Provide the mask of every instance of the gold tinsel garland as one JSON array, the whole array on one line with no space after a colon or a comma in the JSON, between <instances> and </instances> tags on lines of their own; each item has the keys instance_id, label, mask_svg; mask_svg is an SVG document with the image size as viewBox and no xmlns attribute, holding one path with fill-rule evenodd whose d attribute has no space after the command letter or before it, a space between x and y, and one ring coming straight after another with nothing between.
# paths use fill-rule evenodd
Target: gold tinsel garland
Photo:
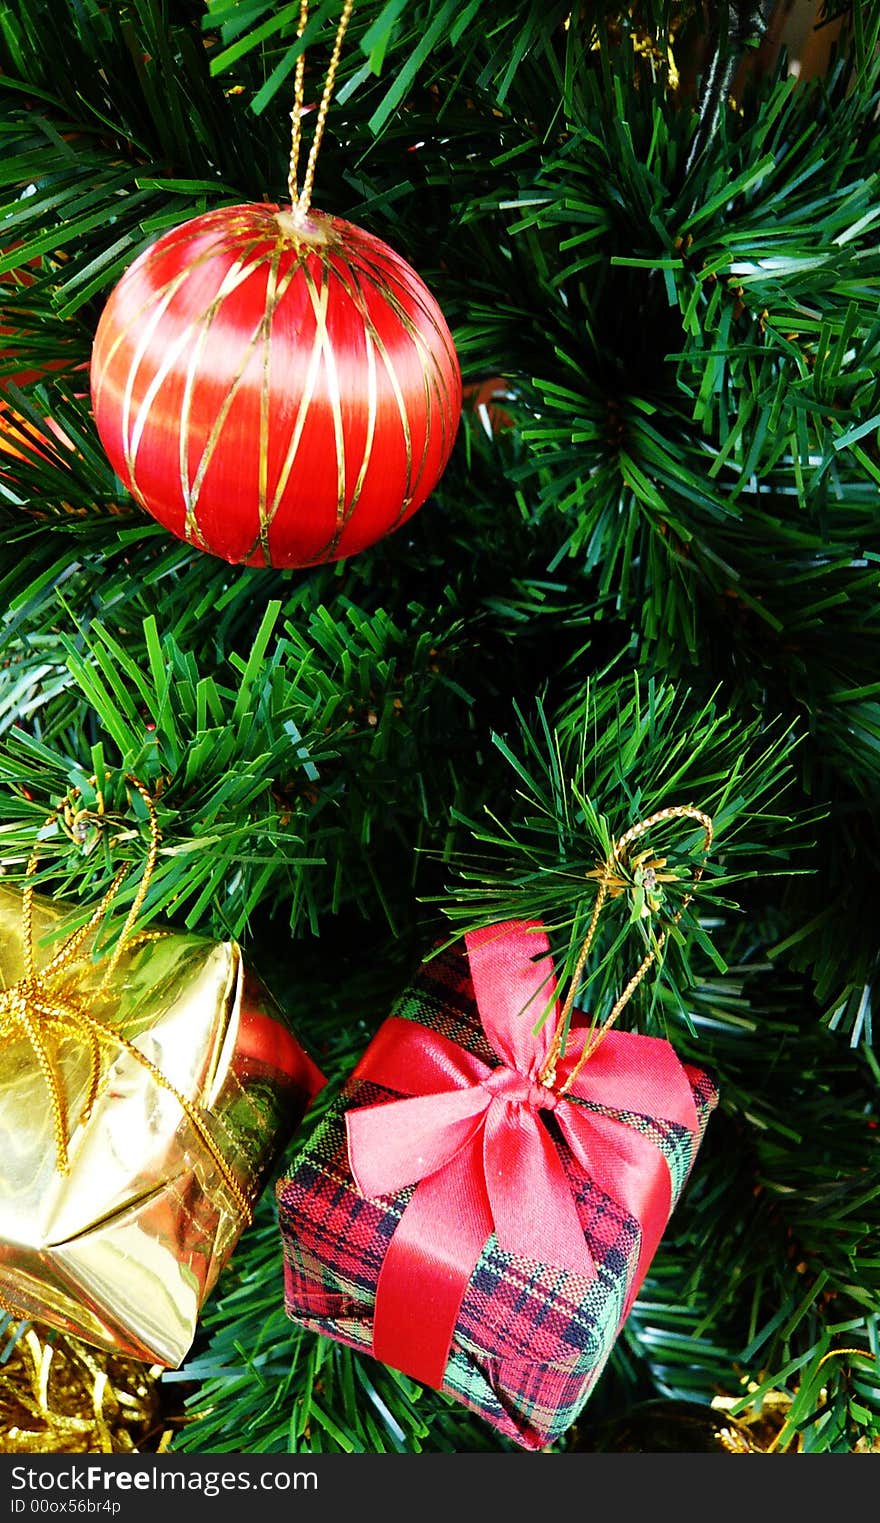
<instances>
[{"instance_id":1,"label":"gold tinsel garland","mask_svg":"<svg viewBox=\"0 0 880 1523\"><path fill-rule=\"evenodd\" d=\"M162 1368L84 1346L78 1339L43 1329L36 1324L8 1322L0 1345L0 1453L163 1453L172 1431L163 1427L163 1406L158 1389Z\"/></svg>"}]
</instances>

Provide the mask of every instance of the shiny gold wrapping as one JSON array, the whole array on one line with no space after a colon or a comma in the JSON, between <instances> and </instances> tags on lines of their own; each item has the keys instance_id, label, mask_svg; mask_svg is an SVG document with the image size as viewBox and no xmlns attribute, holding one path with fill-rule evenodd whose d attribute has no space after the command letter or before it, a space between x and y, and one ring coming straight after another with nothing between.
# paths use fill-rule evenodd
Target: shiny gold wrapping
<instances>
[{"instance_id":1,"label":"shiny gold wrapping","mask_svg":"<svg viewBox=\"0 0 880 1523\"><path fill-rule=\"evenodd\" d=\"M83 1034L52 1026L44 1033L67 1109L69 1170L60 1170L49 1089L26 1032L8 1025L0 1038L0 1298L16 1311L103 1348L170 1367L179 1367L191 1345L201 1307L234 1247L276 1154L296 1126L323 1078L281 1021L268 995L245 969L238 945L170 931L135 939L120 957L109 996L100 1000L101 1016L161 1073L162 1085L130 1049L101 1040L98 1090L89 1114L84 1115L92 1080L92 1052ZM10 988L24 976L21 891L0 886L0 988ZM34 898L34 931L38 971L60 946L58 930L72 907ZM78 998L87 1003L101 982L102 962L85 960L72 971ZM178 1096L196 1109L196 1126Z\"/></svg>"}]
</instances>

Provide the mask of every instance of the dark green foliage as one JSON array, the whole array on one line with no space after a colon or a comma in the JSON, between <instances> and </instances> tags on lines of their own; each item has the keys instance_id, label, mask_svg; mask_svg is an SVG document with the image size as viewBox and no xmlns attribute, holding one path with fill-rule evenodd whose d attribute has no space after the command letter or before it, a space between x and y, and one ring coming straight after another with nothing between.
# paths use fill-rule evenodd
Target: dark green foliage
<instances>
[{"instance_id":1,"label":"dark green foliage","mask_svg":"<svg viewBox=\"0 0 880 1523\"><path fill-rule=\"evenodd\" d=\"M595 897L594 869L627 826L664 805L690 803L713 814L717 839L695 886L703 835L688 823L645 838L676 874L650 918L634 873L605 910L583 997L601 1015L662 925L669 941L626 1016L717 1072L722 1103L639 1301L571 1442L602 1448L611 1421L660 1397L685 1406L779 1388L794 1398L779 1448L849 1451L880 1428L880 1373L866 1352L878 1353L877 1061L872 1048L880 887L880 452L880 4L855 6L828 77L806 84L755 70L697 138L701 80L712 60L703 5L660 0L581 7L526 0L357 0L316 180L316 204L368 227L410 259L438 296L453 330L466 384L499 379L500 427L467 406L452 461L432 500L395 536L347 562L302 573L235 569L172 540L125 497L94 434L85 368L102 302L126 265L159 231L224 202L285 198L298 5L275 0L7 0L0 9L0 387L2 438L36 427L47 442L0 463L0 857L5 875L20 876L44 818L75 786L90 805L97 775L109 817L78 844L57 827L45 836L42 882L91 905L123 858L133 869L114 915L125 914L146 849L143 811L122 775L132 771L156 792L164 845L144 913L241 941L336 1085L428 948L489 917L546 915L562 970L570 973ZM214 1451L494 1449L498 1439L438 1394L293 1328L281 1306L281 1265L270 1189L217 1290L181 1379L196 1384L178 1447ZM307 100L318 95L341 4L315 2L308 32Z\"/></svg>"}]
</instances>

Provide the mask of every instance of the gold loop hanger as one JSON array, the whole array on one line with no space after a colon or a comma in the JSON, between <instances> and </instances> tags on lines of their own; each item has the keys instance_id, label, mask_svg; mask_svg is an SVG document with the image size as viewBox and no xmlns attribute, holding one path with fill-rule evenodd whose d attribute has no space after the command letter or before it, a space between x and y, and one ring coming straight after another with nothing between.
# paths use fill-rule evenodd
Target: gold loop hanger
<instances>
[{"instance_id":1,"label":"gold loop hanger","mask_svg":"<svg viewBox=\"0 0 880 1523\"><path fill-rule=\"evenodd\" d=\"M288 187L294 223L301 225L306 221L311 204L316 165L332 97L344 38L354 6L354 0L345 0L318 110L314 134L306 166L302 189L298 188L299 169L302 141L302 122L304 111L305 48L300 52L296 65L294 89L294 105L290 114L292 126L291 145L288 178ZM301 0L297 34L297 38L302 39L308 20L309 0Z\"/></svg>"},{"instance_id":2,"label":"gold loop hanger","mask_svg":"<svg viewBox=\"0 0 880 1523\"><path fill-rule=\"evenodd\" d=\"M633 825L615 841L605 862L592 876L597 877L599 886L591 917L549 1051L539 1074L538 1082L548 1088L555 1087L557 1065L562 1054L570 1017L606 899L620 879L621 861L634 841L659 824L672 819L691 819L702 825L704 832L703 852L709 852L715 831L711 817L693 805L665 807ZM668 934L668 926L661 931L636 970L629 979L606 1019L591 1035L559 1093L563 1095L569 1090L592 1054L614 1024L659 955ZM693 895L688 892L672 921L672 927L678 923ZM699 865L692 874L694 883L699 881L704 869Z\"/></svg>"}]
</instances>

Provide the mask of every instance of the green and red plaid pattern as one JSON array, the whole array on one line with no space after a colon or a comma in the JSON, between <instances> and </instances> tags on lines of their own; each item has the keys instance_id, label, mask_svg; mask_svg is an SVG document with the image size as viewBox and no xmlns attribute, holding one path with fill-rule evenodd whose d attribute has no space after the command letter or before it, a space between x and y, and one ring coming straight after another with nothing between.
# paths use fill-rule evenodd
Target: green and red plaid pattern
<instances>
[{"instance_id":1,"label":"green and red plaid pattern","mask_svg":"<svg viewBox=\"0 0 880 1523\"><path fill-rule=\"evenodd\" d=\"M525 1449L543 1448L561 1436L579 1414L614 1345L638 1259L640 1228L634 1217L592 1183L575 1162L549 1114L543 1121L554 1135L598 1275L590 1280L544 1263L522 1259L501 1250L493 1234L488 1240L463 1297L442 1388ZM396 1093L370 1082L350 1080L277 1189L284 1251L286 1311L298 1324L370 1352L376 1285L388 1245L414 1188L375 1200L362 1198L350 1174L344 1116L347 1109L400 1097ZM493 1066L498 1061L483 1034L464 951L448 949L425 966L391 1013L438 1031ZM651 1137L666 1157L671 1171L673 1208L680 1196L718 1093L710 1078L700 1069L685 1067L697 1108L699 1135L696 1143L687 1128L642 1115L606 1110ZM420 1315L419 1286L413 1287L413 1316Z\"/></svg>"}]
</instances>

